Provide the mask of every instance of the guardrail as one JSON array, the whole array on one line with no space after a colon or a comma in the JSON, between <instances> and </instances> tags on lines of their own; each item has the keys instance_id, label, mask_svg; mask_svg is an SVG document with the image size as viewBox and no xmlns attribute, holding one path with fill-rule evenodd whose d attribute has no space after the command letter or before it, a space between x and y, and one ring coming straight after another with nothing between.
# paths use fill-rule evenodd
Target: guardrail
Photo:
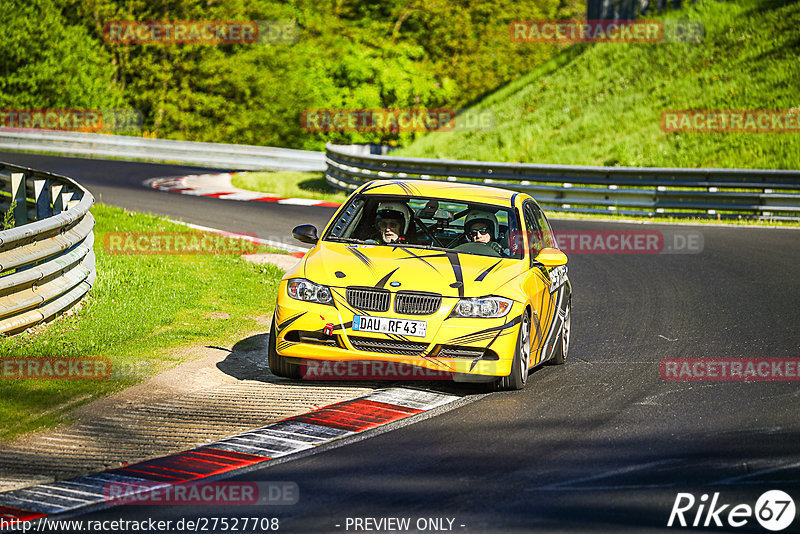
<instances>
[{"instance_id":1,"label":"guardrail","mask_svg":"<svg viewBox=\"0 0 800 534\"><path fill-rule=\"evenodd\" d=\"M155 139L151 138L78 132L3 128L0 132L0 148L6 150L50 153L177 163L243 170L281 169L303 171L323 171L325 167L325 153L291 149L243 145Z\"/></svg>"},{"instance_id":2,"label":"guardrail","mask_svg":"<svg viewBox=\"0 0 800 534\"><path fill-rule=\"evenodd\" d=\"M5 215L4 226L12 220L15 227L0 230L0 334L13 334L52 318L77 303L91 288L95 279L95 258L93 250L95 221L89 210L95 200L89 191L69 178L0 162L0 185L2 189L0 207Z\"/></svg>"},{"instance_id":3,"label":"guardrail","mask_svg":"<svg viewBox=\"0 0 800 534\"><path fill-rule=\"evenodd\" d=\"M546 210L557 212L619 214L650 216L732 218L751 217L775 220L800 220L800 171L731 169L706 169L606 167L484 162L364 155L353 154L329 144L326 148L326 181L336 188L352 191L365 182L379 178L410 178L467 183L478 183L530 193Z\"/></svg>"}]
</instances>

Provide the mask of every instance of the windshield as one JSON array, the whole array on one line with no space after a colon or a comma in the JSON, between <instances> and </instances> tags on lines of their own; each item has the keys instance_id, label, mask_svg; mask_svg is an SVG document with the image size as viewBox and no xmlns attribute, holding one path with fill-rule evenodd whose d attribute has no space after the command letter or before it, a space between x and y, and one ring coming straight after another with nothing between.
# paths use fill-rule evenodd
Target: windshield
<instances>
[{"instance_id":1,"label":"windshield","mask_svg":"<svg viewBox=\"0 0 800 534\"><path fill-rule=\"evenodd\" d=\"M519 231L519 221L514 209L476 203L472 203L426 197L366 195L357 195L352 197L323 237L323 241L392 246L398 245L439 249L477 255L519 259L523 257L522 247L512 244L509 249L509 235L517 235Z\"/></svg>"}]
</instances>

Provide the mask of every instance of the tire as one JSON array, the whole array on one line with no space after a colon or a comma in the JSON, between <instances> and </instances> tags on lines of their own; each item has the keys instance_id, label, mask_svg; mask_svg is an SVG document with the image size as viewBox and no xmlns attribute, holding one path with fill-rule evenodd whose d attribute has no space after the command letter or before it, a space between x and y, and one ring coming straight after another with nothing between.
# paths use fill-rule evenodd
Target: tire
<instances>
[{"instance_id":1,"label":"tire","mask_svg":"<svg viewBox=\"0 0 800 534\"><path fill-rule=\"evenodd\" d=\"M274 318L273 320L269 337L267 352L268 352L268 362L270 371L276 376L279 377L294 379L301 379L301 374L300 365L288 362L287 359L277 353L276 348L276 326Z\"/></svg>"},{"instance_id":2,"label":"tire","mask_svg":"<svg viewBox=\"0 0 800 534\"><path fill-rule=\"evenodd\" d=\"M494 389L500 391L519 390L524 387L527 380L530 362L531 320L529 312L526 310L522 315L515 353L510 374L497 380L494 384Z\"/></svg>"},{"instance_id":3,"label":"tire","mask_svg":"<svg viewBox=\"0 0 800 534\"><path fill-rule=\"evenodd\" d=\"M566 363L569 349L571 325L571 300L567 305L566 312L559 341L555 349L554 355L549 362L553 365L562 365Z\"/></svg>"}]
</instances>

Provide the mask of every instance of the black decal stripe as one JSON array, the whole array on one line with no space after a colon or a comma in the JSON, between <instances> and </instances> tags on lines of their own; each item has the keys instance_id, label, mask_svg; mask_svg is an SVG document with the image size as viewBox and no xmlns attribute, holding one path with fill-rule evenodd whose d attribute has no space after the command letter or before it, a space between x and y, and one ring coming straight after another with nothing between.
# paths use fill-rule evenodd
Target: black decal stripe
<instances>
[{"instance_id":1,"label":"black decal stripe","mask_svg":"<svg viewBox=\"0 0 800 534\"><path fill-rule=\"evenodd\" d=\"M548 325L547 335L546 336L545 341L540 352L540 360L538 361L543 361L546 356L547 356L546 351L556 330L556 326L555 313L550 318ZM552 303L554 311L560 307L560 303L564 293L564 291L558 290L556 293L556 302Z\"/></svg>"},{"instance_id":2,"label":"black decal stripe","mask_svg":"<svg viewBox=\"0 0 800 534\"><path fill-rule=\"evenodd\" d=\"M462 298L464 297L464 289L463 276L461 267L460 263L460 259L457 253L448 252L447 257L451 264L452 269L455 277L455 281L459 283L458 290L459 297Z\"/></svg>"},{"instance_id":3,"label":"black decal stripe","mask_svg":"<svg viewBox=\"0 0 800 534\"><path fill-rule=\"evenodd\" d=\"M376 183L362 190L361 193L365 193L379 188L395 185L401 188L406 194L410 196L417 192L417 188L411 185L401 181L391 180L387 180Z\"/></svg>"},{"instance_id":4,"label":"black decal stripe","mask_svg":"<svg viewBox=\"0 0 800 534\"><path fill-rule=\"evenodd\" d=\"M542 309L544 313L543 318L547 329L547 333L545 336L545 341L542 349L540 352L540 362L547 355L547 347L550 341L550 333L552 332L554 317L553 313L555 300L558 298L558 295L549 294L550 298L548 303L546 309Z\"/></svg>"},{"instance_id":5,"label":"black decal stripe","mask_svg":"<svg viewBox=\"0 0 800 534\"><path fill-rule=\"evenodd\" d=\"M346 250L348 250L352 253L363 263L371 270L374 270L372 260L365 255L360 251L353 247L346 247Z\"/></svg>"},{"instance_id":6,"label":"black decal stripe","mask_svg":"<svg viewBox=\"0 0 800 534\"><path fill-rule=\"evenodd\" d=\"M453 369L450 365L445 362L433 358L428 356L424 352L419 355L419 356L431 363L433 363L441 367L444 367L445 370L451 370Z\"/></svg>"},{"instance_id":7,"label":"black decal stripe","mask_svg":"<svg viewBox=\"0 0 800 534\"><path fill-rule=\"evenodd\" d=\"M374 287L377 288L383 288L386 283L389 279L399 268L396 268L390 272L383 277L376 283Z\"/></svg>"},{"instance_id":8,"label":"black decal stripe","mask_svg":"<svg viewBox=\"0 0 800 534\"><path fill-rule=\"evenodd\" d=\"M276 350L278 351L282 351L298 343L296 343L288 341L280 341L276 346Z\"/></svg>"},{"instance_id":9,"label":"black decal stripe","mask_svg":"<svg viewBox=\"0 0 800 534\"><path fill-rule=\"evenodd\" d=\"M277 324L277 330L276 335L280 333L286 327L307 313L308 312L301 312L287 319L281 323Z\"/></svg>"},{"instance_id":10,"label":"black decal stripe","mask_svg":"<svg viewBox=\"0 0 800 534\"><path fill-rule=\"evenodd\" d=\"M350 312L354 315L366 315L365 311L349 306L347 302L345 297L340 293L335 290L332 292L342 300L337 303Z\"/></svg>"},{"instance_id":11,"label":"black decal stripe","mask_svg":"<svg viewBox=\"0 0 800 534\"><path fill-rule=\"evenodd\" d=\"M352 321L350 321L343 324L340 324L334 325L333 330L342 330L353 327L352 326ZM320 331L322 330L321 328Z\"/></svg>"},{"instance_id":12,"label":"black decal stripe","mask_svg":"<svg viewBox=\"0 0 800 534\"><path fill-rule=\"evenodd\" d=\"M465 342L464 340L471 337L497 331L498 330L504 330L512 327L520 323L521 319L520 317L517 317L512 320L502 325L492 327L470 334L454 338L446 343L451 344Z\"/></svg>"},{"instance_id":13,"label":"black decal stripe","mask_svg":"<svg viewBox=\"0 0 800 534\"><path fill-rule=\"evenodd\" d=\"M538 352L543 336L542 330L538 314L534 314L532 322L534 323L536 331L536 343L535 347Z\"/></svg>"},{"instance_id":14,"label":"black decal stripe","mask_svg":"<svg viewBox=\"0 0 800 534\"><path fill-rule=\"evenodd\" d=\"M439 272L437 268L425 259L427 257L442 257L447 255L445 254L439 254L431 256L420 256L416 254L411 250L404 247L398 247L409 255L409 257L399 259L417 259L421 261L433 269L437 272Z\"/></svg>"},{"instance_id":15,"label":"black decal stripe","mask_svg":"<svg viewBox=\"0 0 800 534\"><path fill-rule=\"evenodd\" d=\"M485 270L481 273L480 272L479 276L474 280L478 282L483 281L483 280L496 266L500 264L502 260L498 260L496 263Z\"/></svg>"},{"instance_id":16,"label":"black decal stripe","mask_svg":"<svg viewBox=\"0 0 800 534\"><path fill-rule=\"evenodd\" d=\"M502 332L501 330L498 330L494 337L492 338L491 342L487 345L487 349L491 347L492 345L500 336Z\"/></svg>"},{"instance_id":17,"label":"black decal stripe","mask_svg":"<svg viewBox=\"0 0 800 534\"><path fill-rule=\"evenodd\" d=\"M471 337L467 339L461 339L457 341L457 344L468 344L477 343L483 341L491 340L496 336L491 333L487 333L479 336ZM513 333L512 331L506 331L502 332L499 332L499 336L504 336ZM452 343L449 340L448 344Z\"/></svg>"}]
</instances>

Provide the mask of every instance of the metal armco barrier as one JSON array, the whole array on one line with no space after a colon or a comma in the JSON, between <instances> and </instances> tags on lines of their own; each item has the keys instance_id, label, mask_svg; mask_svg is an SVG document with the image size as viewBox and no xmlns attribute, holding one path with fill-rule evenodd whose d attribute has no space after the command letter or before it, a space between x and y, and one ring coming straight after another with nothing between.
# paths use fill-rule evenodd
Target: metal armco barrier
<instances>
[{"instance_id":1,"label":"metal armco barrier","mask_svg":"<svg viewBox=\"0 0 800 534\"><path fill-rule=\"evenodd\" d=\"M93 250L95 221L89 211L94 201L93 196L83 187L69 178L0 162L0 184L4 193L10 191L10 196L2 195L2 212L7 213L13 204L13 228L0 230L0 334L13 334L54 317L79 301L91 289L95 279L95 256Z\"/></svg>"},{"instance_id":2,"label":"metal armco barrier","mask_svg":"<svg viewBox=\"0 0 800 534\"><path fill-rule=\"evenodd\" d=\"M549 211L558 212L620 214L651 216L730 218L750 217L775 220L800 220L800 171L788 170L707 169L615 167L602 167L484 162L364 155L356 155L329 144L326 148L326 181L334 187L351 191L367 181L384 178L405 178L483 184L529 193Z\"/></svg>"},{"instance_id":3,"label":"metal armco barrier","mask_svg":"<svg viewBox=\"0 0 800 534\"><path fill-rule=\"evenodd\" d=\"M0 129L0 149L16 151L46 152L59 154L169 162L241 170L281 169L303 171L323 171L325 167L325 153L291 149L255 146L156 139L141 137L60 131L13 129Z\"/></svg>"}]
</instances>

